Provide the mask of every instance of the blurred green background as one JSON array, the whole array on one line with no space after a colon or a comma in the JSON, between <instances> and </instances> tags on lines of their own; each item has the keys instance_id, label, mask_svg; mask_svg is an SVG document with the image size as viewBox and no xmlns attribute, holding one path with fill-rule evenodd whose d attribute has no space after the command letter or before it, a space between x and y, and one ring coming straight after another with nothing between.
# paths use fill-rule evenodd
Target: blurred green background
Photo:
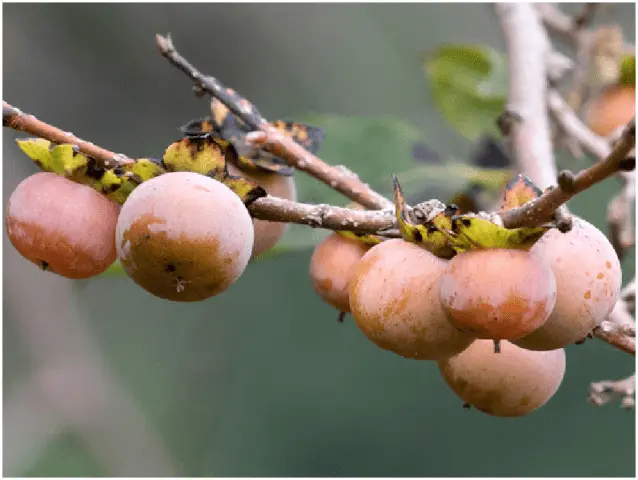
<instances>
[{"instance_id":1,"label":"blurred green background","mask_svg":"<svg viewBox=\"0 0 638 480\"><path fill-rule=\"evenodd\" d=\"M372 346L349 319L338 325L335 312L314 294L308 276L310 247L253 264L228 292L197 305L172 303L154 298L124 277L104 277L76 283L41 272L18 255L4 235L3 251L4 474L14 476L635 476L635 413L621 410L616 402L598 409L585 402L590 381L625 377L634 370L633 358L598 341L567 349L568 369L560 390L546 406L524 419L499 419L461 408L462 402L444 385L435 363L406 360ZM404 147L419 138L448 162L467 157L473 144L452 130L438 111L418 57L446 42L485 44L504 52L503 39L491 5L384 4L362 5L171 4L69 5L7 4L3 6L3 98L23 110L107 148L134 156L159 156L179 136L177 127L189 119L207 115L207 100L193 97L188 80L157 53L153 34L171 32L178 49L194 64L251 99L268 119L336 115L345 126L319 155L331 163L344 163L380 188L389 188L389 172L402 172L411 161L408 150L383 152L381 168L371 141L391 146L405 136ZM14 144L22 135L5 129L3 139L3 203L21 179L37 170ZM605 206L619 185L611 179L580 196L569 206L605 231ZM635 41L635 6L605 5L601 21L619 21L629 41ZM392 127L368 130L360 116L384 118ZM634 253L623 260L625 282L634 276ZM299 177L302 198L323 194ZM587 162L563 156L559 160L577 168ZM424 186L446 182L421 173ZM321 231L304 230L315 242Z\"/></svg>"}]
</instances>

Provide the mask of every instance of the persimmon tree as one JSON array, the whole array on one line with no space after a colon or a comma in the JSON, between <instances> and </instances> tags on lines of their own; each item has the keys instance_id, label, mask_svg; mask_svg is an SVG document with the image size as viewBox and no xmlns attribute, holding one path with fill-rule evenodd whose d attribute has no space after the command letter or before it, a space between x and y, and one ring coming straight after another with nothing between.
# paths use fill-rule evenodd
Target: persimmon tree
<instances>
[{"instance_id":1,"label":"persimmon tree","mask_svg":"<svg viewBox=\"0 0 638 480\"><path fill-rule=\"evenodd\" d=\"M631 209L635 199L635 52L615 26L587 28L595 9L587 5L579 16L569 17L549 5L499 4L495 6L507 45L506 56L479 45L445 45L422 59L441 114L461 135L473 140L486 133L500 135L506 151L503 156L517 171L494 182L498 195L477 196L475 191L457 192L453 199L429 199L410 206L406 195L415 192L408 175L388 171L385 192L378 192L347 167L328 164L319 157L325 129L299 122L268 121L250 101L192 65L176 48L169 36L156 35L158 52L193 82L195 95L211 99L208 116L184 124L181 138L167 147L162 159L132 158L95 145L3 102L3 125L36 137L17 141L21 150L45 172L25 180L12 195L6 212L7 236L22 255L45 270L72 278L99 274L118 257L110 269L123 271L145 290L168 301L200 301L227 290L253 261L270 261L298 242L318 244L309 269L315 291L343 315L350 313L366 337L381 348L410 359L437 361L444 379L467 405L496 416L522 416L544 405L559 388L565 369L564 347L594 337L635 356L635 281L622 286L620 260L636 244ZM609 239L586 219L572 216L565 203L581 192L614 176L623 185L608 207ZM298 202L292 172L300 171L350 200L349 206ZM626 408L635 405L635 378L591 383L590 400L599 405L618 395ZM563 148L580 158L585 151L597 159L577 172L556 169L555 153ZM286 229L288 223L333 233L321 242ZM577 54L574 60L555 50L548 32L571 41ZM411 155L428 157L435 154L416 141ZM79 220L78 213L102 223L92 227Z\"/></svg>"}]
</instances>

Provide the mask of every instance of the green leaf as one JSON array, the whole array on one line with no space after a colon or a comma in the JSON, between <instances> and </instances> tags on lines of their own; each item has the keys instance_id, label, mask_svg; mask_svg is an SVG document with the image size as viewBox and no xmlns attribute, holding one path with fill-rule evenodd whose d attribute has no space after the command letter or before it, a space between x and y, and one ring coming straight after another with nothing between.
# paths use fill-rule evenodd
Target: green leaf
<instances>
[{"instance_id":1,"label":"green leaf","mask_svg":"<svg viewBox=\"0 0 638 480\"><path fill-rule=\"evenodd\" d=\"M506 101L507 81L506 61L501 55L485 46L475 45L445 45L423 56L422 63L431 87L435 102L446 120L464 137L473 140L486 133L498 133L496 121L502 111Z\"/></svg>"},{"instance_id":2,"label":"green leaf","mask_svg":"<svg viewBox=\"0 0 638 480\"><path fill-rule=\"evenodd\" d=\"M305 123L322 127L325 131L325 142L317 154L321 159L333 166L341 165L355 173L365 182L374 188L385 184L388 188L392 187L391 174L411 167L414 163L412 149L415 142L423 140L423 133L416 127L410 123L395 117L387 116L364 117L360 116L346 116L327 114L305 115L302 119ZM329 203L335 205L345 205L351 202L347 198L321 182L301 172L297 172L296 179L299 201L311 203Z\"/></svg>"},{"instance_id":3,"label":"green leaf","mask_svg":"<svg viewBox=\"0 0 638 480\"><path fill-rule=\"evenodd\" d=\"M620 75L619 84L626 85L635 86L636 82L636 60L635 55L623 55L621 60Z\"/></svg>"}]
</instances>

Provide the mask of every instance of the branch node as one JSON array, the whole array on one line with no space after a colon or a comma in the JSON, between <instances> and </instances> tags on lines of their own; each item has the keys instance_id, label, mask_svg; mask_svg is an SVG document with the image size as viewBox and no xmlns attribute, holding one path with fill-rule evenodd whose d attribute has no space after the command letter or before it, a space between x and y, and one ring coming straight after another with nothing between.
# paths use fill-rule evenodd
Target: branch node
<instances>
[{"instance_id":1,"label":"branch node","mask_svg":"<svg viewBox=\"0 0 638 480\"><path fill-rule=\"evenodd\" d=\"M195 97L200 98L206 95L206 91L198 84L194 85L193 84L192 90Z\"/></svg>"},{"instance_id":2,"label":"branch node","mask_svg":"<svg viewBox=\"0 0 638 480\"><path fill-rule=\"evenodd\" d=\"M620 161L619 166L619 170L622 171L629 172L635 170L636 165L635 152L636 151L631 151L632 155L631 155Z\"/></svg>"},{"instance_id":3,"label":"branch node","mask_svg":"<svg viewBox=\"0 0 638 480\"><path fill-rule=\"evenodd\" d=\"M250 146L256 147L262 145L267 141L268 135L266 132L260 130L258 131L253 131L246 134L245 139L246 143Z\"/></svg>"},{"instance_id":4,"label":"branch node","mask_svg":"<svg viewBox=\"0 0 638 480\"><path fill-rule=\"evenodd\" d=\"M601 406L606 404L615 398L620 397L622 409L633 409L635 406L635 374L622 380L612 381L604 381L593 383L590 386L588 401L596 406Z\"/></svg>"},{"instance_id":5,"label":"branch node","mask_svg":"<svg viewBox=\"0 0 638 480\"><path fill-rule=\"evenodd\" d=\"M159 34L156 34L156 42L162 54L167 54L174 50L170 34L166 34L166 37Z\"/></svg>"},{"instance_id":6,"label":"branch node","mask_svg":"<svg viewBox=\"0 0 638 480\"><path fill-rule=\"evenodd\" d=\"M569 212L565 204L563 204L555 211L554 216L554 221L557 229L562 233L567 233L572 230L573 224L573 218Z\"/></svg>"},{"instance_id":7,"label":"branch node","mask_svg":"<svg viewBox=\"0 0 638 480\"><path fill-rule=\"evenodd\" d=\"M505 137L510 136L516 126L523 122L523 118L520 114L515 111L511 109L506 108L497 118L496 123L501 133Z\"/></svg>"},{"instance_id":8,"label":"branch node","mask_svg":"<svg viewBox=\"0 0 638 480\"><path fill-rule=\"evenodd\" d=\"M569 170L562 170L558 175L557 180L558 184L561 189L567 193L572 194L574 193L574 183L575 177L573 173Z\"/></svg>"}]
</instances>

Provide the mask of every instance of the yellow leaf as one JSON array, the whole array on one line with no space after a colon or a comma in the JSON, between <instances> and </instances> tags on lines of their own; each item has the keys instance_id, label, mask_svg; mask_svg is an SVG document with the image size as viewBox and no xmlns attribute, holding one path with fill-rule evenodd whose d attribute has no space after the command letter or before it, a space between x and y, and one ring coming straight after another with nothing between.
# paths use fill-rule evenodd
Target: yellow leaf
<instances>
[{"instance_id":1,"label":"yellow leaf","mask_svg":"<svg viewBox=\"0 0 638 480\"><path fill-rule=\"evenodd\" d=\"M186 171L198 173L220 180L224 179L225 163L225 151L222 145L209 135L197 137L185 137L181 140L170 145L164 154L163 161L168 171Z\"/></svg>"},{"instance_id":2,"label":"yellow leaf","mask_svg":"<svg viewBox=\"0 0 638 480\"><path fill-rule=\"evenodd\" d=\"M370 234L358 234L353 232L347 231L337 231L338 234L345 238L352 239L371 246L377 245L383 241L380 237Z\"/></svg>"},{"instance_id":3,"label":"yellow leaf","mask_svg":"<svg viewBox=\"0 0 638 480\"><path fill-rule=\"evenodd\" d=\"M394 176L395 198L395 205L398 225L403 238L407 241L420 245L435 255L441 258L450 258L459 253L471 250L495 248L529 250L551 227L547 226L539 227L528 227L508 229L474 214L468 214L458 215L458 209L454 206L446 206L437 201L425 202L409 212L398 181ZM534 190L524 189L512 191L512 196L505 198L515 203ZM414 217L418 217L419 223L415 223Z\"/></svg>"},{"instance_id":4,"label":"yellow leaf","mask_svg":"<svg viewBox=\"0 0 638 480\"><path fill-rule=\"evenodd\" d=\"M470 250L495 248L528 250L548 231L550 227L527 227L507 229L488 220L467 215L463 215L453 218L453 236L451 242L455 251L459 253Z\"/></svg>"},{"instance_id":5,"label":"yellow leaf","mask_svg":"<svg viewBox=\"0 0 638 480\"><path fill-rule=\"evenodd\" d=\"M445 205L440 202L432 202L430 211L424 214L425 224L416 224L411 220L406 201L399 183L397 177L393 175L395 204L395 209L398 226L402 236L407 241L417 244L421 246L440 258L452 258L456 252L450 247L448 235L445 234L445 230L451 226L451 222L445 213Z\"/></svg>"},{"instance_id":6,"label":"yellow leaf","mask_svg":"<svg viewBox=\"0 0 638 480\"><path fill-rule=\"evenodd\" d=\"M82 178L86 173L88 161L88 157L76 150L73 145L67 144L62 144L54 147L51 151L51 155L56 172L68 178Z\"/></svg>"},{"instance_id":7,"label":"yellow leaf","mask_svg":"<svg viewBox=\"0 0 638 480\"><path fill-rule=\"evenodd\" d=\"M223 183L236 193L247 206L256 199L267 195L266 191L255 182L240 176L229 175L226 165L227 162L233 162L238 156L237 152L230 142L220 139L214 138L210 135L195 137L186 137L168 147L163 158L164 165L168 171L190 171L206 175Z\"/></svg>"},{"instance_id":8,"label":"yellow leaf","mask_svg":"<svg viewBox=\"0 0 638 480\"><path fill-rule=\"evenodd\" d=\"M44 171L56 173L62 173L57 171L56 171L50 149L51 143L50 141L39 138L31 138L27 139L20 139L16 140L20 149L30 158Z\"/></svg>"}]
</instances>

